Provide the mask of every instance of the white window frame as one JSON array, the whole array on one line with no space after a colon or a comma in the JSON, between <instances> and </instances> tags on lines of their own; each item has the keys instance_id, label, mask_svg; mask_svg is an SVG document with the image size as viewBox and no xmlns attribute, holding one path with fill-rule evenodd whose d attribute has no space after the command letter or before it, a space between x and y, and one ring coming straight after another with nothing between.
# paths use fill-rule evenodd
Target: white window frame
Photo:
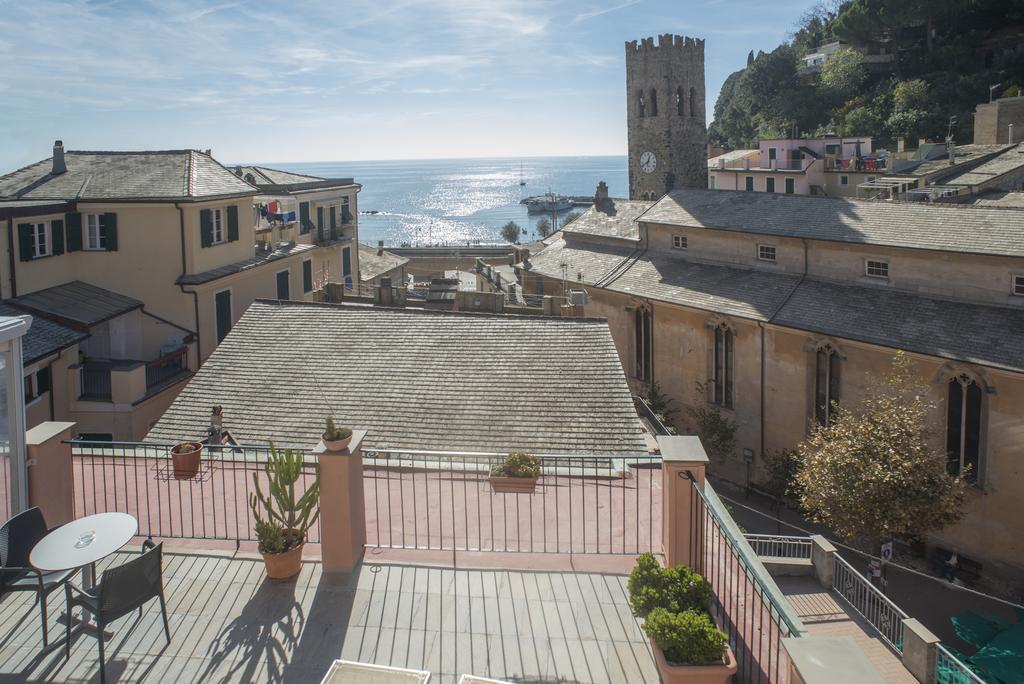
<instances>
[{"instance_id":1,"label":"white window frame","mask_svg":"<svg viewBox=\"0 0 1024 684\"><path fill-rule=\"evenodd\" d=\"M881 279L889 279L890 275L890 262L886 260L876 259L865 259L865 263L864 272L866 277ZM880 271L884 270L884 274L879 272L872 273L872 270Z\"/></svg>"},{"instance_id":2,"label":"white window frame","mask_svg":"<svg viewBox=\"0 0 1024 684\"><path fill-rule=\"evenodd\" d=\"M1020 273L1011 275L1011 294L1014 296L1024 297L1024 274Z\"/></svg>"},{"instance_id":3,"label":"white window frame","mask_svg":"<svg viewBox=\"0 0 1024 684\"><path fill-rule=\"evenodd\" d=\"M89 251L106 251L104 231L105 225L105 214L95 213L93 214L86 214L86 233L83 248ZM94 226L95 227L95 237L93 231Z\"/></svg>"},{"instance_id":4,"label":"white window frame","mask_svg":"<svg viewBox=\"0 0 1024 684\"><path fill-rule=\"evenodd\" d=\"M52 255L52 244L51 225L49 221L31 223L32 229L32 236L33 258L40 258Z\"/></svg>"},{"instance_id":5,"label":"white window frame","mask_svg":"<svg viewBox=\"0 0 1024 684\"><path fill-rule=\"evenodd\" d=\"M222 209L214 207L211 211L211 245L223 244L226 240Z\"/></svg>"},{"instance_id":6,"label":"white window frame","mask_svg":"<svg viewBox=\"0 0 1024 684\"><path fill-rule=\"evenodd\" d=\"M717 178L714 174L710 175L709 180L710 189L714 190L717 189Z\"/></svg>"},{"instance_id":7,"label":"white window frame","mask_svg":"<svg viewBox=\"0 0 1024 684\"><path fill-rule=\"evenodd\" d=\"M757 244L757 256L758 260L773 263L777 263L777 248L775 245L767 244ZM766 256L769 254L770 249L770 256Z\"/></svg>"},{"instance_id":8,"label":"white window frame","mask_svg":"<svg viewBox=\"0 0 1024 684\"><path fill-rule=\"evenodd\" d=\"M688 249L688 239L686 235L674 234L672 237L672 248L678 250L684 251Z\"/></svg>"}]
</instances>

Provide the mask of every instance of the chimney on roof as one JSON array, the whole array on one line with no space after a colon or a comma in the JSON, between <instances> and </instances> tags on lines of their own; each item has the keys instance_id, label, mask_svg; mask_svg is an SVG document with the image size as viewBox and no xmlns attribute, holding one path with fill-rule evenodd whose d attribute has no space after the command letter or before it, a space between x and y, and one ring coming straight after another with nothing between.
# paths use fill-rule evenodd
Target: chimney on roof
<instances>
[{"instance_id":1,"label":"chimney on roof","mask_svg":"<svg viewBox=\"0 0 1024 684\"><path fill-rule=\"evenodd\" d=\"M61 140L56 140L53 147L52 164L52 174L57 175L65 173L67 170L64 153L64 148Z\"/></svg>"},{"instance_id":2,"label":"chimney on roof","mask_svg":"<svg viewBox=\"0 0 1024 684\"><path fill-rule=\"evenodd\" d=\"M594 199L596 205L604 201L608 200L609 196L608 191L608 187L605 181L602 180L598 183L595 194Z\"/></svg>"},{"instance_id":3,"label":"chimney on roof","mask_svg":"<svg viewBox=\"0 0 1024 684\"><path fill-rule=\"evenodd\" d=\"M212 148L207 148L209 149L206 149L202 152L207 156L212 156Z\"/></svg>"},{"instance_id":4,"label":"chimney on roof","mask_svg":"<svg viewBox=\"0 0 1024 684\"><path fill-rule=\"evenodd\" d=\"M384 249L384 240L379 240L378 242L378 246L377 255L379 256L383 255Z\"/></svg>"}]
</instances>

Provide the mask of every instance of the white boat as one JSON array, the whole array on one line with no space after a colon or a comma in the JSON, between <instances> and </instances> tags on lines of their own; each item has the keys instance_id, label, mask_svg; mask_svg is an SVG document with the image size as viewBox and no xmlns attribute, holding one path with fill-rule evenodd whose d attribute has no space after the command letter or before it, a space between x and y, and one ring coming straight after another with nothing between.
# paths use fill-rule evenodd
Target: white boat
<instances>
[{"instance_id":1,"label":"white boat","mask_svg":"<svg viewBox=\"0 0 1024 684\"><path fill-rule=\"evenodd\" d=\"M569 197L550 192L543 194L543 195L525 198L520 202L527 206L528 212L535 213L558 211L566 210L572 207L572 202Z\"/></svg>"}]
</instances>

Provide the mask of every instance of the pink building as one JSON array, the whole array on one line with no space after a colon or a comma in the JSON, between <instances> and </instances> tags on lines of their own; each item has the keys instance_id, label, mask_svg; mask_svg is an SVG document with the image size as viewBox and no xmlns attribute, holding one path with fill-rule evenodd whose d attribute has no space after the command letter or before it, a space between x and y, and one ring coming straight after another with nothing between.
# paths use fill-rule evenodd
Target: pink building
<instances>
[{"instance_id":1,"label":"pink building","mask_svg":"<svg viewBox=\"0 0 1024 684\"><path fill-rule=\"evenodd\" d=\"M813 139L769 139L760 141L758 149L733 151L708 160L709 188L809 195L855 196L858 183L872 180L885 171L885 158L873 154L871 137L824 137Z\"/></svg>"}]
</instances>

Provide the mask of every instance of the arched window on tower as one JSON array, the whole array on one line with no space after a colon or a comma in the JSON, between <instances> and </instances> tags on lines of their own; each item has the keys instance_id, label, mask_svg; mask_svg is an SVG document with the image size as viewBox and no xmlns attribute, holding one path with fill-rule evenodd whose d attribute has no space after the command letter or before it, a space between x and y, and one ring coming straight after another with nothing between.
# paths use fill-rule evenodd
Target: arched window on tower
<instances>
[{"instance_id":1,"label":"arched window on tower","mask_svg":"<svg viewBox=\"0 0 1024 684\"><path fill-rule=\"evenodd\" d=\"M644 95L641 90L638 94L638 114L639 118L645 118L645 104Z\"/></svg>"},{"instance_id":2,"label":"arched window on tower","mask_svg":"<svg viewBox=\"0 0 1024 684\"><path fill-rule=\"evenodd\" d=\"M676 89L675 100L675 105L678 116L683 116L685 109L685 100L682 86Z\"/></svg>"},{"instance_id":3,"label":"arched window on tower","mask_svg":"<svg viewBox=\"0 0 1024 684\"><path fill-rule=\"evenodd\" d=\"M696 102L696 91L694 87L689 88L689 108L691 117L696 116L697 105Z\"/></svg>"},{"instance_id":4,"label":"arched window on tower","mask_svg":"<svg viewBox=\"0 0 1024 684\"><path fill-rule=\"evenodd\" d=\"M656 90L652 88L650 91L649 108L650 114L648 114L652 117L656 117L658 114L657 95Z\"/></svg>"},{"instance_id":5,"label":"arched window on tower","mask_svg":"<svg viewBox=\"0 0 1024 684\"><path fill-rule=\"evenodd\" d=\"M834 419L839 400L840 390L840 358L836 349L831 344L823 344L816 349L815 386L815 417L817 424L822 425L828 424Z\"/></svg>"}]
</instances>

